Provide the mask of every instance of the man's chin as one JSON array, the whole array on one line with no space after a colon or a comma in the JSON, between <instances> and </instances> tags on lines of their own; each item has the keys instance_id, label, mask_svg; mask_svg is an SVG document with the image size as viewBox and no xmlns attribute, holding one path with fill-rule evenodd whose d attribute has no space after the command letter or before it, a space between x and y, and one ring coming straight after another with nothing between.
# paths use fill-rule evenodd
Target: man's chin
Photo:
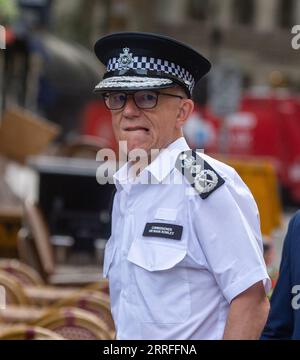
<instances>
[{"instance_id":1,"label":"man's chin","mask_svg":"<svg viewBox=\"0 0 300 360\"><path fill-rule=\"evenodd\" d=\"M136 145L132 146L128 145L128 152L139 153L141 153L141 157L144 153L146 157L147 156L149 156L147 155L151 152L150 151L149 147L148 147L144 145Z\"/></svg>"},{"instance_id":2,"label":"man's chin","mask_svg":"<svg viewBox=\"0 0 300 360\"><path fill-rule=\"evenodd\" d=\"M150 151L151 145L146 143L146 142L137 141L133 141L127 140L127 148L128 152L133 151L135 152L138 151L149 153Z\"/></svg>"}]
</instances>

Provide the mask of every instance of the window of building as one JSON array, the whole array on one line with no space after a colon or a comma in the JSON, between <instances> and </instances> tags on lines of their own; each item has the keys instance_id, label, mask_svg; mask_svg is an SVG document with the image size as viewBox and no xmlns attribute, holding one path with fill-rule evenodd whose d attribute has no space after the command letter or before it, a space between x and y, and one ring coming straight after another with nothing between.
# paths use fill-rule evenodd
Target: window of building
<instances>
[{"instance_id":1,"label":"window of building","mask_svg":"<svg viewBox=\"0 0 300 360\"><path fill-rule=\"evenodd\" d=\"M203 21L208 19L209 15L209 11L210 3L208 0L190 0L189 3L189 16L192 18Z\"/></svg>"},{"instance_id":2,"label":"window of building","mask_svg":"<svg viewBox=\"0 0 300 360\"><path fill-rule=\"evenodd\" d=\"M284 28L288 28L292 27L293 23L293 18L294 0L280 0L278 10L278 22L280 27Z\"/></svg>"},{"instance_id":3,"label":"window of building","mask_svg":"<svg viewBox=\"0 0 300 360\"><path fill-rule=\"evenodd\" d=\"M251 25L253 22L255 9L254 0L244 0L242 1L238 0L234 0L233 3L233 13L234 21L239 24L246 25Z\"/></svg>"}]
</instances>

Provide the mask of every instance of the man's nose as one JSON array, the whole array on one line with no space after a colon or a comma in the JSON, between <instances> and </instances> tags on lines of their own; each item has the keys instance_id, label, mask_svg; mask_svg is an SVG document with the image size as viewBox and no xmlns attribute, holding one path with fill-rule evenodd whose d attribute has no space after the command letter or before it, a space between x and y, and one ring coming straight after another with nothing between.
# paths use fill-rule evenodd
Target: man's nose
<instances>
[{"instance_id":1,"label":"man's nose","mask_svg":"<svg viewBox=\"0 0 300 360\"><path fill-rule=\"evenodd\" d=\"M138 116L140 112L140 110L136 105L132 96L128 96L127 99L127 100L123 109L123 115L126 116L130 117L133 116Z\"/></svg>"}]
</instances>

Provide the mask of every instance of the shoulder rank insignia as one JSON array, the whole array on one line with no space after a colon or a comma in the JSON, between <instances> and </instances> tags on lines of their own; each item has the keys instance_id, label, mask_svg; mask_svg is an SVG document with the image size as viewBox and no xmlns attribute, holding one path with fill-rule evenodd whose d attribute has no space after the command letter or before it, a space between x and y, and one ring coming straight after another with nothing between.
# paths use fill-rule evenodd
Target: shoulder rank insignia
<instances>
[{"instance_id":1,"label":"shoulder rank insignia","mask_svg":"<svg viewBox=\"0 0 300 360\"><path fill-rule=\"evenodd\" d=\"M175 165L178 171L182 173L191 185L199 194L202 199L206 198L214 191L225 183L225 180L203 159L193 150L188 150L179 154Z\"/></svg>"}]
</instances>

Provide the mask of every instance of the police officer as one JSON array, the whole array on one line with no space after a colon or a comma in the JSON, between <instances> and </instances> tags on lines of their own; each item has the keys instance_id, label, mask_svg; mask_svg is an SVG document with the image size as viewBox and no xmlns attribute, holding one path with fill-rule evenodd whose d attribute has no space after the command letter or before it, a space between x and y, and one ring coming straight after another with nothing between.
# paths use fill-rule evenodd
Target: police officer
<instances>
[{"instance_id":1,"label":"police officer","mask_svg":"<svg viewBox=\"0 0 300 360\"><path fill-rule=\"evenodd\" d=\"M261 339L268 340L300 340L300 286L300 264L299 260L300 250L300 212L299 209L290 220L287 233L285 237L282 254L279 274L277 282L271 297L271 307L268 319L264 330Z\"/></svg>"},{"instance_id":2,"label":"police officer","mask_svg":"<svg viewBox=\"0 0 300 360\"><path fill-rule=\"evenodd\" d=\"M95 53L107 70L102 81L96 86L95 91L102 94L106 105L111 110L113 130L118 141L126 141L128 152L138 150L146 156L132 157L113 175L117 191L114 199L112 217L112 234L106 246L104 264L104 276L109 278L112 313L115 322L117 339L258 339L267 317L269 306L266 295L271 287L263 259L258 209L251 194L234 169L200 152L192 151L188 146L183 136L182 127L192 113L194 104L191 98L194 85L210 70L210 62L189 46L167 37L146 33L124 33L106 35L95 43Z\"/></svg>"}]
</instances>

